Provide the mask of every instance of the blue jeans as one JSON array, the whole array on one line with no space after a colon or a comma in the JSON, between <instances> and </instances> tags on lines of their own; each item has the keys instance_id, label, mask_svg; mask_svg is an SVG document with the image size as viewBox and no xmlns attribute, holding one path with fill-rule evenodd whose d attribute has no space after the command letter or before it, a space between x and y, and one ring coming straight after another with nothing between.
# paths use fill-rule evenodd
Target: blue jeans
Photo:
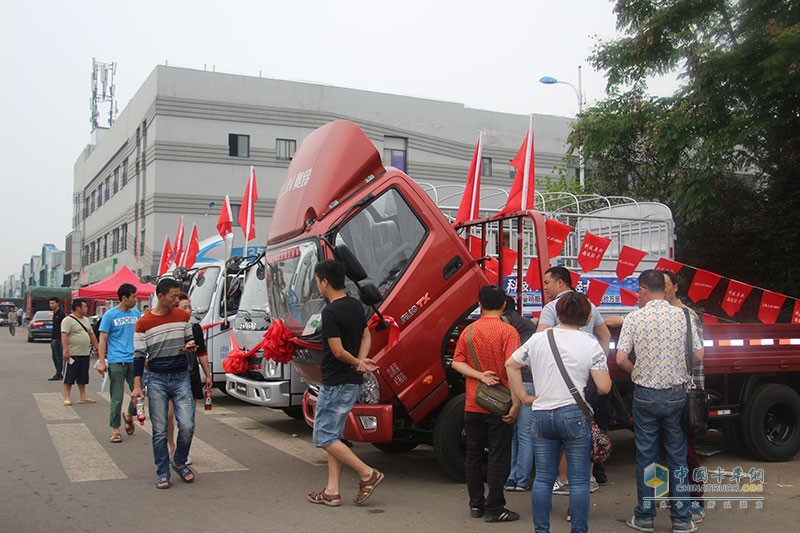
<instances>
[{"instance_id":1,"label":"blue jeans","mask_svg":"<svg viewBox=\"0 0 800 533\"><path fill-rule=\"evenodd\" d=\"M532 429L536 466L536 473L532 491L532 506L534 518L534 532L539 533L549 532L550 528L550 513L552 509L552 492L557 473L561 448L565 449L569 487L569 506L571 513L571 532L588 532L588 518L590 505L589 481L591 473L591 433L589 425L577 404L551 410L540 410L532 411Z\"/></svg>"},{"instance_id":2,"label":"blue jeans","mask_svg":"<svg viewBox=\"0 0 800 533\"><path fill-rule=\"evenodd\" d=\"M656 489L645 484L644 476L646 467L659 461L659 440L663 439L669 473L669 484L674 498L685 498L685 501L672 502L670 513L672 520L690 521L689 493L678 488L685 488L689 481L685 477L681 483L676 473L687 469L687 438L682 425L682 415L687 394L682 390L659 390L642 387L637 385L634 392L633 407L634 436L636 448L637 505L633 511L637 518L652 518L656 516L656 502L652 500L644 501L646 497L654 497Z\"/></svg>"},{"instance_id":3,"label":"blue jeans","mask_svg":"<svg viewBox=\"0 0 800 533\"><path fill-rule=\"evenodd\" d=\"M531 475L534 454L532 430L531 426L533 414L530 406L520 405L518 416L516 421L511 450L511 470L506 484L526 489L531 487ZM527 394L534 395L533 383L522 382Z\"/></svg>"},{"instance_id":4,"label":"blue jeans","mask_svg":"<svg viewBox=\"0 0 800 533\"><path fill-rule=\"evenodd\" d=\"M164 373L148 372L148 402L152 428L152 443L155 463L158 476L170 477L169 464L169 455L167 443L167 429L168 403L171 398L173 403L174 413L178 429L176 448L173 459L175 466L181 466L185 465L192 441L194 430L194 400L188 371L173 373Z\"/></svg>"},{"instance_id":5,"label":"blue jeans","mask_svg":"<svg viewBox=\"0 0 800 533\"><path fill-rule=\"evenodd\" d=\"M362 393L363 384L343 384L339 385L322 385L317 400L312 438L315 447L326 447L343 438L346 421L354 405Z\"/></svg>"},{"instance_id":6,"label":"blue jeans","mask_svg":"<svg viewBox=\"0 0 800 533\"><path fill-rule=\"evenodd\" d=\"M51 354L57 376L63 376L63 351L62 344L60 338L58 339L51 339Z\"/></svg>"}]
</instances>

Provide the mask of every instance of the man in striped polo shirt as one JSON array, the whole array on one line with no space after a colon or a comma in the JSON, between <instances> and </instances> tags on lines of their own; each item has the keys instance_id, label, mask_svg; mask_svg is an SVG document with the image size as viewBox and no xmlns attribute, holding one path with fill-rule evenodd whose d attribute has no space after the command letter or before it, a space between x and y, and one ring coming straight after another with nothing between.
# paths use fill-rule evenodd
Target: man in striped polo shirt
<instances>
[{"instance_id":1,"label":"man in striped polo shirt","mask_svg":"<svg viewBox=\"0 0 800 533\"><path fill-rule=\"evenodd\" d=\"M167 443L167 421L169 400L173 402L175 418L178 426L177 444L173 460L173 468L184 482L191 483L194 479L194 473L185 465L194 433L194 402L188 370L187 352L192 352L196 350L188 313L176 307L180 292L180 285L175 279L164 278L158 283L156 289L158 304L137 322L134 335L134 388L131 394L134 401L142 397L142 377L146 359L148 368L148 403L152 429L152 443L157 475L156 487L160 489L170 488L170 461ZM206 386L211 387L211 377L206 375Z\"/></svg>"}]
</instances>

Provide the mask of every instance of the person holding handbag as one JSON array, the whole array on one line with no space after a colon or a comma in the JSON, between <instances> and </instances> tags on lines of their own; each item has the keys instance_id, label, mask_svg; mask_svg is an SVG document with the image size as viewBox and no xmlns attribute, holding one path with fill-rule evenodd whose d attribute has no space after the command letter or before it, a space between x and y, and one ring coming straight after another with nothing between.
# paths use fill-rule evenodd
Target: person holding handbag
<instances>
[{"instance_id":1,"label":"person holding handbag","mask_svg":"<svg viewBox=\"0 0 800 533\"><path fill-rule=\"evenodd\" d=\"M532 503L535 533L549 532L552 506L552 488L556 479L560 450L564 447L567 460L572 532L588 532L590 501L589 483L591 467L592 431L584 411L589 412L582 394L591 374L600 395L612 390L606 356L597 339L579 329L588 323L591 313L590 301L581 293L569 292L560 297L555 307L560 325L534 335L511 355L505 364L511 389L524 406L530 406L533 412L532 425L536 471L532 492ZM529 396L523 385L521 370L525 365L531 368L536 396ZM573 390L567 385L564 373L572 384ZM552 349L550 335L557 350Z\"/></svg>"},{"instance_id":2,"label":"person holding handbag","mask_svg":"<svg viewBox=\"0 0 800 533\"><path fill-rule=\"evenodd\" d=\"M98 349L98 342L91 328L91 324L86 316L89 307L84 299L74 299L71 306L72 313L61 321L61 331L64 365L66 369L64 373L64 406L72 405L70 397L72 385L77 383L80 397L78 403L84 404L97 403L94 399L89 398L86 394L86 386L89 382L89 369L91 348Z\"/></svg>"}]
</instances>

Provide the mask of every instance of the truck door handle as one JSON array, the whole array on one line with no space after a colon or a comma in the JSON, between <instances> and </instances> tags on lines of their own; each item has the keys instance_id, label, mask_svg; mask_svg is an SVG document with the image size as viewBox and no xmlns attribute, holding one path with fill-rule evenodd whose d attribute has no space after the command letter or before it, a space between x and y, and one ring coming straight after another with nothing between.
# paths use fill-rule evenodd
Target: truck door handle
<instances>
[{"instance_id":1,"label":"truck door handle","mask_svg":"<svg viewBox=\"0 0 800 533\"><path fill-rule=\"evenodd\" d=\"M449 280L452 277L461 269L463 265L463 261L459 256L455 256L446 264L443 270L443 276L445 280Z\"/></svg>"}]
</instances>

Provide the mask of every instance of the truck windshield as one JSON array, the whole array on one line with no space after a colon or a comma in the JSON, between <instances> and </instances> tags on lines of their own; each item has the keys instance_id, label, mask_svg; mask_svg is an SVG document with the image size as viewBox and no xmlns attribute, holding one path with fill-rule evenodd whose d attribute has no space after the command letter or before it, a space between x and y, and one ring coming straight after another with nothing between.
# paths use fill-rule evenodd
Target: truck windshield
<instances>
[{"instance_id":1,"label":"truck windshield","mask_svg":"<svg viewBox=\"0 0 800 533\"><path fill-rule=\"evenodd\" d=\"M314 276L314 268L318 260L319 251L316 243L308 241L272 251L266 254L267 268L266 283L269 303L273 317L283 319L289 329L297 336L307 336L315 333L325 301L318 293Z\"/></svg>"},{"instance_id":2,"label":"truck windshield","mask_svg":"<svg viewBox=\"0 0 800 533\"><path fill-rule=\"evenodd\" d=\"M192 279L189 294L193 309L194 314L199 315L205 315L209 310L219 275L220 271L220 267L215 266L199 269L194 275Z\"/></svg>"},{"instance_id":3,"label":"truck windshield","mask_svg":"<svg viewBox=\"0 0 800 533\"><path fill-rule=\"evenodd\" d=\"M266 314L269 312L269 307L267 294L268 290L266 277L262 266L259 264L250 268L240 302L239 309L255 314L255 313Z\"/></svg>"}]
</instances>

